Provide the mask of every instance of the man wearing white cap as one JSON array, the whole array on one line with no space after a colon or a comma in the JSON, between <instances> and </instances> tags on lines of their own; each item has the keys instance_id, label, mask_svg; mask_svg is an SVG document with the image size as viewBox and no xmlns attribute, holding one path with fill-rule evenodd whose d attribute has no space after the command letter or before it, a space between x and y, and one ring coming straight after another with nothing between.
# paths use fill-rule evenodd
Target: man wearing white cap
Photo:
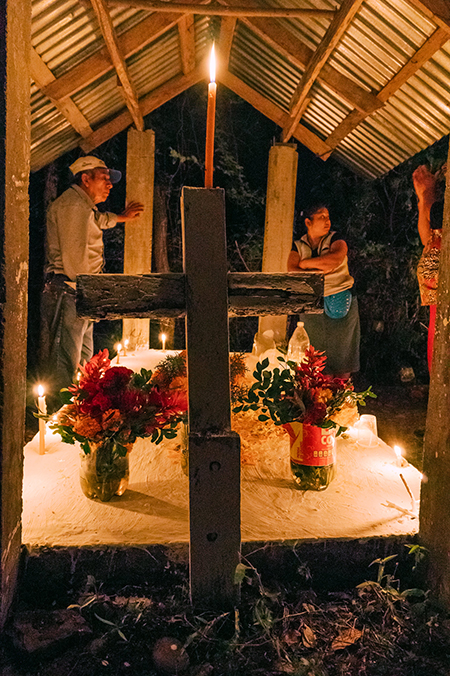
<instances>
[{"instance_id":1,"label":"man wearing white cap","mask_svg":"<svg viewBox=\"0 0 450 676\"><path fill-rule=\"evenodd\" d=\"M77 317L75 303L75 281L78 274L97 274L102 272L104 263L102 230L112 228L118 223L130 221L138 217L144 208L140 202L129 203L120 216L109 212L100 213L96 205L106 200L114 183L120 180L121 172L108 168L102 160L93 156L86 156L78 159L69 167L74 177L72 186L59 196L50 206L47 213L46 268L46 283L43 292L41 310L42 325L41 338L41 363L51 375L51 388L55 391L68 386L73 380L78 364L93 356L93 322Z\"/></svg>"}]
</instances>

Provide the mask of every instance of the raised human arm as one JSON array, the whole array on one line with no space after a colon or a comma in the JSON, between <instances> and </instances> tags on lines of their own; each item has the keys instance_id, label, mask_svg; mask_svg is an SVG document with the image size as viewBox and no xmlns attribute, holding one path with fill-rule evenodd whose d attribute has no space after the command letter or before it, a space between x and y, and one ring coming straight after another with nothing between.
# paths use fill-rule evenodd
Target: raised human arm
<instances>
[{"instance_id":1,"label":"raised human arm","mask_svg":"<svg viewBox=\"0 0 450 676\"><path fill-rule=\"evenodd\" d=\"M431 207L436 200L436 177L425 165L421 165L413 172L412 179L418 202L418 231L422 243L425 247L431 236L430 217L430 213Z\"/></svg>"}]
</instances>

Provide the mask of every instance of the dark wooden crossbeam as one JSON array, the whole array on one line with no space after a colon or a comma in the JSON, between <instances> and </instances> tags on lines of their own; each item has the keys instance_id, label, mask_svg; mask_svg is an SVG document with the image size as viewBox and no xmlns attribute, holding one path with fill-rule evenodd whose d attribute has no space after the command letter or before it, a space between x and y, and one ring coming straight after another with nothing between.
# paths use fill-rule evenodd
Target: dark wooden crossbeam
<instances>
[{"instance_id":1,"label":"dark wooden crossbeam","mask_svg":"<svg viewBox=\"0 0 450 676\"><path fill-rule=\"evenodd\" d=\"M126 317L145 318L184 317L186 313L186 285L184 273L153 273L145 275L128 276L120 274L109 274L94 276L82 275L77 278L77 312L82 317L111 320ZM228 316L236 316L296 314L306 311L314 313L322 313L323 276L316 273L228 273Z\"/></svg>"}]
</instances>

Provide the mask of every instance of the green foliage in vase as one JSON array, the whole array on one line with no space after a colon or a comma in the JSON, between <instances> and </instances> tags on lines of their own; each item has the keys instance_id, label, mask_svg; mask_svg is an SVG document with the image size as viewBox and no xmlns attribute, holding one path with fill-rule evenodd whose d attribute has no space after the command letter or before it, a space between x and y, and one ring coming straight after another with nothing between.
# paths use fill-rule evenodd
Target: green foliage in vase
<instances>
[{"instance_id":1,"label":"green foliage in vase","mask_svg":"<svg viewBox=\"0 0 450 676\"><path fill-rule=\"evenodd\" d=\"M253 410L262 410L258 417L262 422L271 418L277 426L293 422L299 422L325 428L336 428L339 434L358 419L357 404L364 405L366 397L376 397L370 387L362 393L355 392L351 380L332 377L323 373L326 359L323 353L310 346L306 352L304 361L299 364L279 358L280 368L266 370L269 364L268 358L258 362L254 374L255 381L245 396L240 398L240 405L234 408L234 412Z\"/></svg>"}]
</instances>

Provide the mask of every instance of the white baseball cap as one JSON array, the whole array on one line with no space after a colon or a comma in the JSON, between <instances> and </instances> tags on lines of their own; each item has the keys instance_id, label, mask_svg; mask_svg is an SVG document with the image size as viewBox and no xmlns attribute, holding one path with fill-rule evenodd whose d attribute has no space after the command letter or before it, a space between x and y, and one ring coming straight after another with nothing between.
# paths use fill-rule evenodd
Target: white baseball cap
<instances>
[{"instance_id":1,"label":"white baseball cap","mask_svg":"<svg viewBox=\"0 0 450 676\"><path fill-rule=\"evenodd\" d=\"M110 179L113 184L119 182L122 175L120 171L108 168L104 161L94 156L85 156L79 158L68 167L74 176L75 175L81 172L88 171L97 168L103 168L108 170L110 174Z\"/></svg>"}]
</instances>

